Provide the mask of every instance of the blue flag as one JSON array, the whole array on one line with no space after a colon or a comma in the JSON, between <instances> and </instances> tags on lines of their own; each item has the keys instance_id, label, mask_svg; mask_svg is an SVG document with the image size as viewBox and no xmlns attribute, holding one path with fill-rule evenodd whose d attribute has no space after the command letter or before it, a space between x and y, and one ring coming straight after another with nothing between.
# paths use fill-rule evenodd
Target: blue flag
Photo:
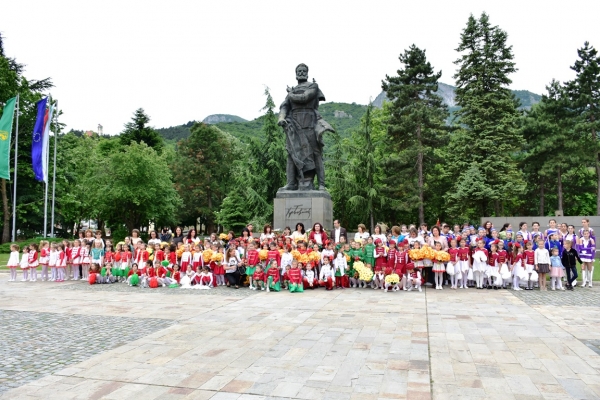
<instances>
[{"instance_id":1,"label":"blue flag","mask_svg":"<svg viewBox=\"0 0 600 400\"><path fill-rule=\"evenodd\" d=\"M33 133L32 144L32 165L36 181L44 181L44 168L42 160L42 155L45 150L43 145L44 143L43 137L45 128L45 119L47 116L47 109L46 109L48 98L44 98L36 103L37 109L37 115Z\"/></svg>"}]
</instances>

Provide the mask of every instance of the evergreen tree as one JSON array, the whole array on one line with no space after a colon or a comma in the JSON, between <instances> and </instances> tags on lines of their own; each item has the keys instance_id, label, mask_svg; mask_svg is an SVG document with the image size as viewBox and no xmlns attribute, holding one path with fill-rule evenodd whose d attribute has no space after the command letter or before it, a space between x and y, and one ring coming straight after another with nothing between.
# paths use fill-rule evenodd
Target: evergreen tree
<instances>
[{"instance_id":1,"label":"evergreen tree","mask_svg":"<svg viewBox=\"0 0 600 400\"><path fill-rule=\"evenodd\" d=\"M348 171L347 173L348 164L346 150L341 136L335 126L333 132L327 132L331 143L327 148L325 163L326 180L328 189L332 198L333 208L335 211L336 218L340 220L342 225L349 226L349 215L347 210L348 206L347 200L351 195L348 191Z\"/></svg>"},{"instance_id":2,"label":"evergreen tree","mask_svg":"<svg viewBox=\"0 0 600 400\"><path fill-rule=\"evenodd\" d=\"M400 197L416 197L417 202L411 202L408 207L418 207L418 216L420 224L425 222L425 167L434 167L438 161L433 150L437 147L445 145L447 138L445 123L448 113L447 108L440 97L436 93L441 72L435 73L433 68L426 58L425 51L420 49L413 44L398 57L403 67L397 71L398 76L390 77L386 75L386 79L382 83L382 87L392 104L391 117L389 121L388 130L394 148L399 155L394 172L407 172L403 187L408 192L402 193Z\"/></svg>"},{"instance_id":3,"label":"evergreen tree","mask_svg":"<svg viewBox=\"0 0 600 400\"><path fill-rule=\"evenodd\" d=\"M576 79L567 83L567 88L575 113L575 130L583 140L593 143L590 147L590 152L594 159L594 163L597 177L596 214L600 216L600 58L596 49L586 41L583 48L577 50L579 58L571 68L576 72Z\"/></svg>"},{"instance_id":4,"label":"evergreen tree","mask_svg":"<svg viewBox=\"0 0 600 400\"><path fill-rule=\"evenodd\" d=\"M362 220L367 219L372 233L374 229L376 216L375 212L390 204L392 200L384 195L384 186L381 180L382 176L382 155L380 151L383 137L373 134L373 107L371 102L361 120L361 127L352 133L350 140L347 144L349 159L349 178L347 183L349 196L348 200L349 210L354 213L356 217Z\"/></svg>"},{"instance_id":5,"label":"evergreen tree","mask_svg":"<svg viewBox=\"0 0 600 400\"><path fill-rule=\"evenodd\" d=\"M259 162L261 162L263 169L263 178L266 184L265 192L266 198L270 203L275 196L279 188L285 185L286 179L286 153L284 141L284 134L281 128L277 125L278 118L274 111L275 105L267 86L264 93L267 98L266 103L262 110L265 111L263 128L264 138L261 149Z\"/></svg>"},{"instance_id":6,"label":"evergreen tree","mask_svg":"<svg viewBox=\"0 0 600 400\"><path fill-rule=\"evenodd\" d=\"M148 125L150 121L149 117L141 107L135 111L131 121L125 124L125 128L120 137L122 145L127 146L133 142L139 143L143 142L154 149L157 153L161 154L164 146L163 140L156 130Z\"/></svg>"},{"instance_id":7,"label":"evergreen tree","mask_svg":"<svg viewBox=\"0 0 600 400\"><path fill-rule=\"evenodd\" d=\"M535 105L526 117L523 127L523 135L527 143L527 154L524 160L524 164L535 167L539 176L543 176L545 181L552 181L556 178L557 196L557 209L564 212L563 191L563 175L583 162L582 153L585 157L585 141L574 140L571 108L569 99L565 96L565 90L558 81L554 80L546 88L548 93L543 95L541 102Z\"/></svg>"},{"instance_id":8,"label":"evergreen tree","mask_svg":"<svg viewBox=\"0 0 600 400\"><path fill-rule=\"evenodd\" d=\"M501 215L501 202L506 198L511 198L522 194L525 186L522 175L512 154L520 149L524 143L518 124L519 120L518 101L507 87L512 81L508 76L516 71L512 50L512 46L507 46L507 34L498 27L491 25L487 14L483 13L479 19L470 16L466 27L461 34L461 40L457 50L462 55L454 62L460 67L455 75L456 83L456 103L462 108L456 112L457 120L460 127L452 136L447 154L449 171L456 184L455 191L459 182L457 178L473 164L477 164L483 180L481 182L487 189L480 192L486 196L480 200L484 213L490 212L489 205L493 202L495 215Z\"/></svg>"},{"instance_id":9,"label":"evergreen tree","mask_svg":"<svg viewBox=\"0 0 600 400\"><path fill-rule=\"evenodd\" d=\"M224 227L225 230L232 230L239 233L249 222L251 220L252 216L248 208L246 200L237 189L233 189L223 201L221 205L221 209L217 214L217 222Z\"/></svg>"}]
</instances>

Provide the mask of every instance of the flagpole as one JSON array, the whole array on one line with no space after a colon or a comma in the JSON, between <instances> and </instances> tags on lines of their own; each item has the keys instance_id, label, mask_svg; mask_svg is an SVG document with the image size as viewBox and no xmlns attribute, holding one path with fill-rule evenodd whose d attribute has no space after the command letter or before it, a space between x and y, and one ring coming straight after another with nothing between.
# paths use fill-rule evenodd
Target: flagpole
<instances>
[{"instance_id":1,"label":"flagpole","mask_svg":"<svg viewBox=\"0 0 600 400\"><path fill-rule=\"evenodd\" d=\"M17 94L16 105L16 127L15 144L14 167L13 190L13 203L12 218L13 222L12 233L12 241L15 242L16 240L16 205L17 183L17 168L18 144L19 122L19 94Z\"/></svg>"},{"instance_id":2,"label":"flagpole","mask_svg":"<svg viewBox=\"0 0 600 400\"><path fill-rule=\"evenodd\" d=\"M51 218L51 237L54 237L54 228L55 206L55 200L56 178L56 168L57 146L57 133L55 130L54 134L55 138L54 145L54 150L53 173L53 188L52 195ZM56 113L55 114L57 120L58 114L58 101L56 101L55 106Z\"/></svg>"},{"instance_id":3,"label":"flagpole","mask_svg":"<svg viewBox=\"0 0 600 400\"><path fill-rule=\"evenodd\" d=\"M44 230L43 237L46 238L47 236L47 219L48 197L48 176L49 158L49 144L46 149L44 149L46 152L46 173L45 186L44 209ZM49 106L51 107L51 98L49 95L50 102ZM44 140L43 137L42 135L42 140ZM45 131L45 126L44 129ZM49 130L48 133L49 135Z\"/></svg>"}]
</instances>

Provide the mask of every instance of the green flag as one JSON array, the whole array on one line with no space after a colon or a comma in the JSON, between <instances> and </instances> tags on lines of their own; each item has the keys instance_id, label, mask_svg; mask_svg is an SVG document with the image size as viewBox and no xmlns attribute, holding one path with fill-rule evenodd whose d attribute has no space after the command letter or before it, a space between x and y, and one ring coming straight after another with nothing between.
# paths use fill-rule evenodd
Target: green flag
<instances>
[{"instance_id":1,"label":"green flag","mask_svg":"<svg viewBox=\"0 0 600 400\"><path fill-rule=\"evenodd\" d=\"M5 105L2 116L0 119L0 178L10 180L10 149L11 137L16 97L15 97L8 100Z\"/></svg>"}]
</instances>

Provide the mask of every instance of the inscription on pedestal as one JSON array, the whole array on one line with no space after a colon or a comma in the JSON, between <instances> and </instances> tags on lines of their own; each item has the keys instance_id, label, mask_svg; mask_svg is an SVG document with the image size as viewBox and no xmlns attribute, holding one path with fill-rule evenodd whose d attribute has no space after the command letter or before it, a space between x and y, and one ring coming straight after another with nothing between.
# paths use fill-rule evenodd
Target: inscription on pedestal
<instances>
[{"instance_id":1,"label":"inscription on pedestal","mask_svg":"<svg viewBox=\"0 0 600 400\"><path fill-rule=\"evenodd\" d=\"M303 223L306 230L312 228L313 224L317 222L321 223L325 229L331 229L333 224L332 218L332 203L329 194L325 192L311 191L278 192L278 194L274 201L274 228L281 230L287 226L294 230L297 223Z\"/></svg>"}]
</instances>

